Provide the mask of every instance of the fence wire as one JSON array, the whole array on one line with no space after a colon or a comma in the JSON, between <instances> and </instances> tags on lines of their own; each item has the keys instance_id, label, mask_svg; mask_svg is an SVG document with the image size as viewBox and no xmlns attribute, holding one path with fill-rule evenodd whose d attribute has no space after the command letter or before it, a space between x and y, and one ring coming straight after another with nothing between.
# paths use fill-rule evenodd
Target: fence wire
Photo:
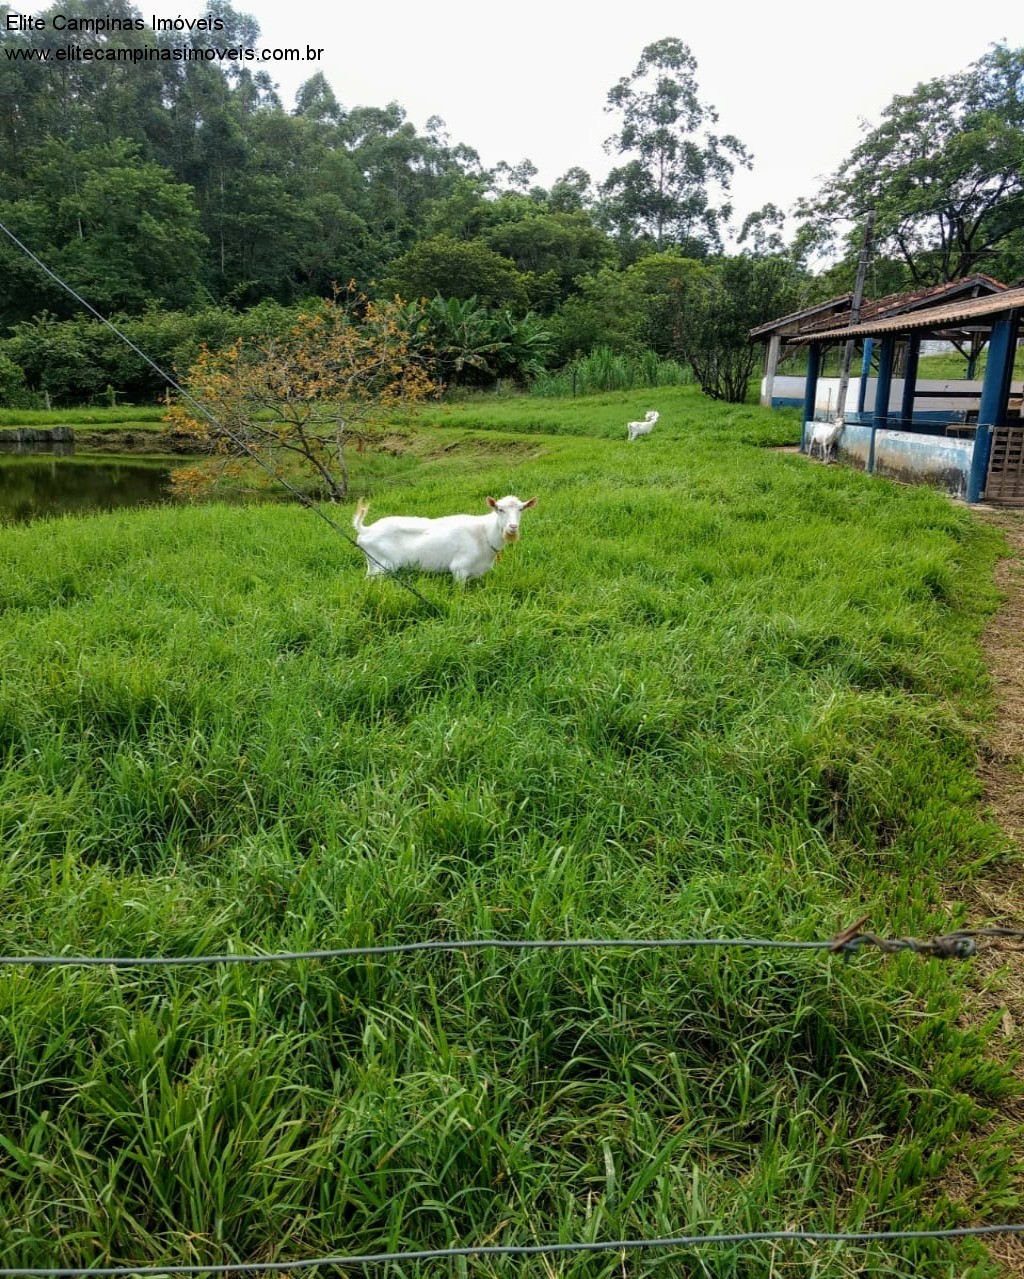
<instances>
[{"instance_id":1,"label":"fence wire","mask_svg":"<svg viewBox=\"0 0 1024 1279\"><path fill-rule=\"evenodd\" d=\"M489 950L520 951L595 949L645 950L649 949L746 948L824 951L850 958L867 946L891 955L906 950L926 958L963 959L974 957L981 949L1002 948L1020 951L1024 946L1011 946L1010 942L1024 943L1024 930L995 927L956 931L927 939L881 937L853 926L826 940L783 940L768 938L668 938L500 939L430 940L402 943L270 953L225 952L219 954L172 956L0 955L0 965L44 967L105 967L118 968L203 966L322 961L439 951L466 952Z\"/></svg>"},{"instance_id":2,"label":"fence wire","mask_svg":"<svg viewBox=\"0 0 1024 1279\"><path fill-rule=\"evenodd\" d=\"M574 1253L602 1253L644 1250L738 1245L764 1242L860 1244L1024 1234L1024 1222L927 1230L839 1232L809 1231L763 1231L708 1235L685 1235L663 1238L519 1245L479 1245L366 1254L337 1255L278 1262L234 1262L198 1265L128 1266L67 1268L0 1267L0 1277L33 1276L43 1279L65 1279L134 1276L281 1273L325 1267L363 1267L388 1263L404 1263L450 1259L523 1256L547 1256Z\"/></svg>"}]
</instances>

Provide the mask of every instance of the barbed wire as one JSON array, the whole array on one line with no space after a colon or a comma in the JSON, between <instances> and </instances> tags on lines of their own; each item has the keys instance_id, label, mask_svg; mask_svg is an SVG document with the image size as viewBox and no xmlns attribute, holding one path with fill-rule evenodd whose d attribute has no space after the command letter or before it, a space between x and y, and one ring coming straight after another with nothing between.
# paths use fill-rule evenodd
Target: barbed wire
<instances>
[{"instance_id":1,"label":"barbed wire","mask_svg":"<svg viewBox=\"0 0 1024 1279\"><path fill-rule=\"evenodd\" d=\"M278 1262L229 1262L216 1264L49 1268L35 1267L0 1267L0 1277L33 1276L42 1279L78 1279L129 1276L277 1273L331 1266L355 1266L474 1257L529 1256L581 1253L621 1252L659 1248L690 1248L766 1242L792 1242L858 1244L923 1240L936 1240L1024 1233L1024 1223L912 1230L840 1232L771 1230L709 1235L685 1235L661 1238L520 1245L475 1245L370 1254L337 1255Z\"/></svg>"},{"instance_id":2,"label":"barbed wire","mask_svg":"<svg viewBox=\"0 0 1024 1279\"><path fill-rule=\"evenodd\" d=\"M906 950L924 957L961 960L975 957L981 950L999 948L1022 950L1024 946L1008 946L1009 941L1024 942L1024 930L996 927L954 931L928 939L887 938L859 930L856 924L826 940L786 940L766 938L671 938L497 939L433 940L327 949L262 953L230 952L217 954L170 956L4 955L0 955L0 965L47 967L177 967L323 961L440 951L465 952L488 950L520 951L598 949L629 949L746 948L824 951L850 958L869 946L891 955ZM978 939L989 939L980 945Z\"/></svg>"}]
</instances>

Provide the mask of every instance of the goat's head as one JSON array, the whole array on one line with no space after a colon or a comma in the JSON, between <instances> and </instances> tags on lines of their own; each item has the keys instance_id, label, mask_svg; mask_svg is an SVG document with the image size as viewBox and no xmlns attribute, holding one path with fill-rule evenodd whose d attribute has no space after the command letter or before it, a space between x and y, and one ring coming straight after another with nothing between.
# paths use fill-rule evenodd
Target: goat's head
<instances>
[{"instance_id":1,"label":"goat's head","mask_svg":"<svg viewBox=\"0 0 1024 1279\"><path fill-rule=\"evenodd\" d=\"M487 504L497 515L503 541L507 543L512 543L519 540L519 526L521 512L536 505L537 500L535 496L524 503L514 495L508 495L496 501L492 496L487 496Z\"/></svg>"}]
</instances>

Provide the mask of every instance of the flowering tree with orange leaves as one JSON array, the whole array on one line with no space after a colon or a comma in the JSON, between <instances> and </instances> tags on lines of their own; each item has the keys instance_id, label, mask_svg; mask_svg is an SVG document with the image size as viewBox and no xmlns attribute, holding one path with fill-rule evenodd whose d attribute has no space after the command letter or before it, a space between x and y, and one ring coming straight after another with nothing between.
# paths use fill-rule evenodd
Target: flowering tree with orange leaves
<instances>
[{"instance_id":1,"label":"flowering tree with orange leaves","mask_svg":"<svg viewBox=\"0 0 1024 1279\"><path fill-rule=\"evenodd\" d=\"M256 455L269 465L283 453L299 459L314 474L322 491L332 501L345 501L349 486L347 451L353 444L360 452L372 438L375 428L399 411L423 400L439 390L411 348L398 303L376 303L350 296L323 301L300 316L284 334L246 341L242 339L217 352L204 348L189 372L185 388L191 398L209 411L210 418L197 417L194 406L185 401L171 408L167 419L174 430L185 430L211 439L217 451L230 458ZM208 482L204 474L193 467L178 478L186 487Z\"/></svg>"}]
</instances>

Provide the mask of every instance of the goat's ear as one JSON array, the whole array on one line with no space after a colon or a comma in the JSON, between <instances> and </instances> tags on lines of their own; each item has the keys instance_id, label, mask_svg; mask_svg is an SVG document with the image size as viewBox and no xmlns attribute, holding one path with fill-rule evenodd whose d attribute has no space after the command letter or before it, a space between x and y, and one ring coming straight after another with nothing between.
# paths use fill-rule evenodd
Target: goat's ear
<instances>
[{"instance_id":1,"label":"goat's ear","mask_svg":"<svg viewBox=\"0 0 1024 1279\"><path fill-rule=\"evenodd\" d=\"M523 509L528 509L534 507L537 503L538 498L534 496L523 504Z\"/></svg>"},{"instance_id":2,"label":"goat's ear","mask_svg":"<svg viewBox=\"0 0 1024 1279\"><path fill-rule=\"evenodd\" d=\"M498 504L492 496L488 496L486 499L487 503L490 508L496 508Z\"/></svg>"}]
</instances>

